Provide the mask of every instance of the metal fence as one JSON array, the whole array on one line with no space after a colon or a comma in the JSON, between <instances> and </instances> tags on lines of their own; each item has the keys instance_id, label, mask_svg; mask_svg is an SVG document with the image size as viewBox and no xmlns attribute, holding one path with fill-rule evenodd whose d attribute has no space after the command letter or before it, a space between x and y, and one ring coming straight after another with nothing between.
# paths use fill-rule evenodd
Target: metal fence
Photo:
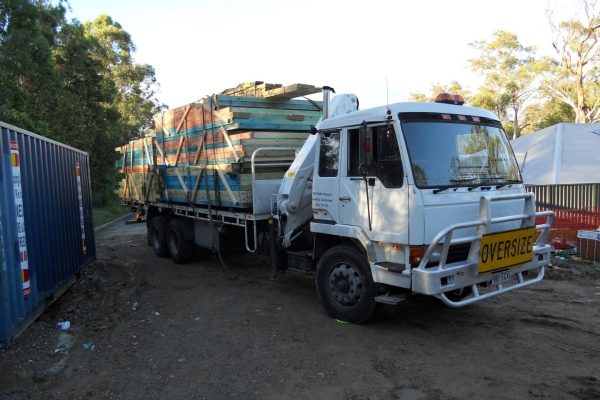
<instances>
[{"instance_id":1,"label":"metal fence","mask_svg":"<svg viewBox=\"0 0 600 400\"><path fill-rule=\"evenodd\" d=\"M600 227L600 184L596 183L582 184L544 185L527 186L528 191L535 193L536 197L536 202L538 210L552 210L556 216L554 225L551 231L549 240L561 239L574 244L578 243L577 234L577 230L594 230Z\"/></svg>"},{"instance_id":2,"label":"metal fence","mask_svg":"<svg viewBox=\"0 0 600 400\"><path fill-rule=\"evenodd\" d=\"M538 208L549 209L598 209L600 205L600 184L596 183L591 183L587 184L575 184L527 186L528 191L535 193Z\"/></svg>"}]
</instances>

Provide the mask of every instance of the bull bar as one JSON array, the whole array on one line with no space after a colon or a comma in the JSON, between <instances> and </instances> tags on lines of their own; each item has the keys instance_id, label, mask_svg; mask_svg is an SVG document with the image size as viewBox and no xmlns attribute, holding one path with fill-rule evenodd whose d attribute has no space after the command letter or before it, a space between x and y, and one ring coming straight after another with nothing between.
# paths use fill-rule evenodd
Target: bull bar
<instances>
[{"instance_id":1,"label":"bull bar","mask_svg":"<svg viewBox=\"0 0 600 400\"><path fill-rule=\"evenodd\" d=\"M542 280L544 276L544 268L550 261L551 246L545 243L554 219L554 213L550 211L535 212L535 196L532 192L497 196L482 196L480 200L478 220L450 225L435 236L425 252L420 264L411 271L412 292L435 296L450 307L459 308L510 291L534 284ZM492 233L491 228L496 224L521 220L521 228L534 226L539 234L533 246L533 256L530 262L507 268L513 284L506 285L504 283L492 284L492 275L498 271L478 272L479 253L483 234ZM522 214L518 214L492 218L491 206L493 202L517 200L524 199L524 209ZM447 263L450 246L471 243L467 260ZM453 239L456 231L475 227L475 235ZM470 294L458 300L449 299L448 293L467 290L470 288ZM545 222L535 226L536 218L545 218ZM529 277L529 272L538 271L534 277ZM479 290L484 287L489 288L483 293Z\"/></svg>"}]
</instances>

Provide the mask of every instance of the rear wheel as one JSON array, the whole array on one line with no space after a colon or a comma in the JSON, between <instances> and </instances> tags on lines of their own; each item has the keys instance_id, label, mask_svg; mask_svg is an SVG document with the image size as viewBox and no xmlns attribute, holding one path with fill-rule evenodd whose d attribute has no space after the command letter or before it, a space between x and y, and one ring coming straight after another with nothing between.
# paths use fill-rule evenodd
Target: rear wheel
<instances>
[{"instance_id":1,"label":"rear wheel","mask_svg":"<svg viewBox=\"0 0 600 400\"><path fill-rule=\"evenodd\" d=\"M349 322L360 323L367 321L374 314L376 307L375 299L376 287L372 278L371 272L365 257L352 247L343 245L330 248L321 258L317 266L316 277L317 294L320 302L328 314L334 318Z\"/></svg>"},{"instance_id":2,"label":"rear wheel","mask_svg":"<svg viewBox=\"0 0 600 400\"><path fill-rule=\"evenodd\" d=\"M148 233L149 244L153 249L155 253L159 257L164 258L169 256L169 252L166 239L168 226L166 217L161 216L156 216L151 219L149 226Z\"/></svg>"},{"instance_id":3,"label":"rear wheel","mask_svg":"<svg viewBox=\"0 0 600 400\"><path fill-rule=\"evenodd\" d=\"M169 224L167 239L167 246L172 259L178 264L188 263L193 258L194 252L194 245L193 241L186 238L186 229L185 225L187 222L180 219L172 219Z\"/></svg>"}]
</instances>

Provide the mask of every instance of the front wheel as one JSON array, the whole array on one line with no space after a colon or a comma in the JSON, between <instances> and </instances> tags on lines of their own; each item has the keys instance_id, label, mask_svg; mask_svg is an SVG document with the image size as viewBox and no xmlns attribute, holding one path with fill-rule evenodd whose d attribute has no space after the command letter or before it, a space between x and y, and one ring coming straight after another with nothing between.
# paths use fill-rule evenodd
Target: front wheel
<instances>
[{"instance_id":1,"label":"front wheel","mask_svg":"<svg viewBox=\"0 0 600 400\"><path fill-rule=\"evenodd\" d=\"M328 250L321 258L318 263L316 273L316 287L319 300L327 313L333 318L355 323L361 323L366 321L374 314L376 307L375 297L376 289L368 263L364 256L355 249L346 245L339 245Z\"/></svg>"}]
</instances>

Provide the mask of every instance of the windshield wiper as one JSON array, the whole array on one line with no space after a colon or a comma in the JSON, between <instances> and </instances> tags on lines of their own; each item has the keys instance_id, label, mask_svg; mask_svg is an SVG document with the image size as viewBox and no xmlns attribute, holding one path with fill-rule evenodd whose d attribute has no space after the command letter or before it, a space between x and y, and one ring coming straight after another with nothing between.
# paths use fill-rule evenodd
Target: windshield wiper
<instances>
[{"instance_id":1,"label":"windshield wiper","mask_svg":"<svg viewBox=\"0 0 600 400\"><path fill-rule=\"evenodd\" d=\"M450 181L455 183L448 185L444 185L434 189L432 194L436 194L449 189L453 189L455 190L459 187L464 186L463 184L472 182L477 178L464 178L462 179L450 179Z\"/></svg>"},{"instance_id":2,"label":"windshield wiper","mask_svg":"<svg viewBox=\"0 0 600 400\"><path fill-rule=\"evenodd\" d=\"M468 190L471 191L479 187L482 191L487 190L491 190L492 186L491 187L493 181L505 180L505 178L501 176L497 175L483 175L478 177L480 183L469 188ZM497 185L505 185L503 181L502 183ZM497 186L495 187L498 188Z\"/></svg>"},{"instance_id":3,"label":"windshield wiper","mask_svg":"<svg viewBox=\"0 0 600 400\"><path fill-rule=\"evenodd\" d=\"M485 176L480 178L483 180L498 180L502 178L503 182L494 184L486 183L482 183L468 188L469 192L479 187L483 190L490 190L493 185L497 190L505 186L510 185L516 183L522 183L522 180L507 179L499 176Z\"/></svg>"},{"instance_id":4,"label":"windshield wiper","mask_svg":"<svg viewBox=\"0 0 600 400\"><path fill-rule=\"evenodd\" d=\"M493 186L497 189L516 183L522 183L522 180L516 180L512 179L508 180L503 177L499 176L482 176L478 177L457 179L452 179L449 181L454 182L450 185L446 185L433 189L433 194L439 193L449 189L453 189L455 190L459 187L467 187L469 192L479 188L482 190L491 190L492 186ZM501 183L493 184L490 182L480 182L484 180L489 181L500 180L504 180ZM477 183L473 182L475 181L480 181Z\"/></svg>"},{"instance_id":5,"label":"windshield wiper","mask_svg":"<svg viewBox=\"0 0 600 400\"><path fill-rule=\"evenodd\" d=\"M516 183L522 183L522 180L508 179L502 176L496 175L486 175L480 177L481 182L482 181L488 181L485 183L495 186L497 190L498 189L507 185L513 184ZM492 181L499 181L501 182L496 182L492 183Z\"/></svg>"},{"instance_id":6,"label":"windshield wiper","mask_svg":"<svg viewBox=\"0 0 600 400\"><path fill-rule=\"evenodd\" d=\"M484 190L490 190L491 188L492 187L484 184L478 184L476 185L470 186L468 189L468 191L471 191L477 188L481 188L482 192Z\"/></svg>"},{"instance_id":7,"label":"windshield wiper","mask_svg":"<svg viewBox=\"0 0 600 400\"><path fill-rule=\"evenodd\" d=\"M455 185L447 185L443 186L433 189L433 194L436 194L441 192L452 188L455 190L460 186L457 184L453 184Z\"/></svg>"},{"instance_id":8,"label":"windshield wiper","mask_svg":"<svg viewBox=\"0 0 600 400\"><path fill-rule=\"evenodd\" d=\"M511 180L505 180L505 182L500 183L496 185L495 186L496 189L499 189L505 186L517 183L523 183L523 181L521 180L509 179Z\"/></svg>"}]
</instances>

